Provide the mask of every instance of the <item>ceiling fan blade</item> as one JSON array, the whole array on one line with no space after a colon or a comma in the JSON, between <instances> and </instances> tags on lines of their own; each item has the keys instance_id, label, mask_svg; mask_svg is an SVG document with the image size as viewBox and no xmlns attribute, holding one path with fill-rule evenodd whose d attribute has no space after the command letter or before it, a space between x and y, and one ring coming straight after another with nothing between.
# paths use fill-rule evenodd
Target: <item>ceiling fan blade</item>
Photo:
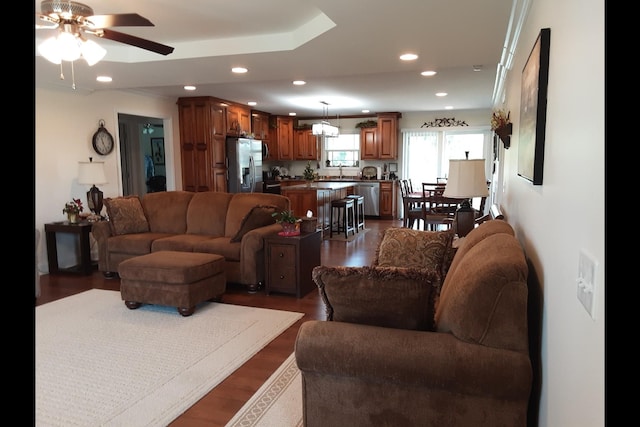
<instances>
[{"instance_id":1,"label":"ceiling fan blade","mask_svg":"<svg viewBox=\"0 0 640 427\"><path fill-rule=\"evenodd\" d=\"M35 28L38 29L54 29L58 27L59 23L55 20L46 15L43 15L36 13Z\"/></svg>"},{"instance_id":2,"label":"ceiling fan blade","mask_svg":"<svg viewBox=\"0 0 640 427\"><path fill-rule=\"evenodd\" d=\"M157 53L164 55L168 55L174 51L174 48L172 47L134 36L106 29L101 30L102 35L96 34L100 37L111 40L131 45Z\"/></svg>"},{"instance_id":3,"label":"ceiling fan blade","mask_svg":"<svg viewBox=\"0 0 640 427\"><path fill-rule=\"evenodd\" d=\"M96 15L86 17L85 20L91 28L105 28L123 26L155 26L152 22L138 14L134 13L128 13L126 14Z\"/></svg>"}]
</instances>

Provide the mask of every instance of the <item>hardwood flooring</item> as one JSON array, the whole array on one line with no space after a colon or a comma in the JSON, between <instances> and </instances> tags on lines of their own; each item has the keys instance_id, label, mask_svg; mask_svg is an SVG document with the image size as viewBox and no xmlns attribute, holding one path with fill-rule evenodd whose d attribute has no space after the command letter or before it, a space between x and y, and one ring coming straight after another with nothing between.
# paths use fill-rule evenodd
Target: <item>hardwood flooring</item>
<instances>
[{"instance_id":1,"label":"hardwood flooring","mask_svg":"<svg viewBox=\"0 0 640 427\"><path fill-rule=\"evenodd\" d=\"M262 291L250 295L245 287L229 284L223 299L224 303L299 312L304 313L302 318L270 343L247 362L170 424L173 427L206 427L224 426L268 378L294 350L294 344L299 326L309 319L325 319L325 309L317 291L312 291L300 299L291 295L272 293L268 296ZM366 219L365 226L370 230L351 242L323 240L321 251L321 261L323 265L348 266L370 265L375 255L381 232L388 227L402 227L402 220L380 220ZM35 301L36 306L94 288L119 291L120 282L119 278L107 279L98 271L89 276L61 275L44 275L40 276L41 294Z\"/></svg>"}]
</instances>

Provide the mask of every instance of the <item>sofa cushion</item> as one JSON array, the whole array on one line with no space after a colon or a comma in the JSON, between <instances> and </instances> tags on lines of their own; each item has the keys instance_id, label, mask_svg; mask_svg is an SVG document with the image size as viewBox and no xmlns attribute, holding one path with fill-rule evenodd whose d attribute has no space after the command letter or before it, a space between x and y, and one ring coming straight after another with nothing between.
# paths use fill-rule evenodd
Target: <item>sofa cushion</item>
<instances>
[{"instance_id":1,"label":"sofa cushion","mask_svg":"<svg viewBox=\"0 0 640 427\"><path fill-rule=\"evenodd\" d=\"M441 279L438 271L422 269L389 267L346 267L316 266L312 272L312 278L318 287L326 309L327 320L364 324L392 328L415 330L431 330L433 326L433 313L431 302L432 289Z\"/></svg>"},{"instance_id":2,"label":"sofa cushion","mask_svg":"<svg viewBox=\"0 0 640 427\"><path fill-rule=\"evenodd\" d=\"M140 200L139 196L123 196L125 197L107 198L104 201L109 218L109 222L112 234L116 235L149 232L149 225Z\"/></svg>"},{"instance_id":3,"label":"sofa cushion","mask_svg":"<svg viewBox=\"0 0 640 427\"><path fill-rule=\"evenodd\" d=\"M443 263L448 253L452 250L453 230L443 231L424 231L405 228L391 227L384 230L374 257L373 265L391 267L424 268L437 270L443 274Z\"/></svg>"},{"instance_id":4,"label":"sofa cushion","mask_svg":"<svg viewBox=\"0 0 640 427\"><path fill-rule=\"evenodd\" d=\"M186 215L189 204L194 194L196 193L184 191L164 191L166 192L147 193L142 198L142 203L144 211L149 223L149 228L151 232L157 233L182 234L186 232Z\"/></svg>"},{"instance_id":5,"label":"sofa cushion","mask_svg":"<svg viewBox=\"0 0 640 427\"><path fill-rule=\"evenodd\" d=\"M242 220L240 228L236 234L231 237L231 242L240 242L245 234L253 229L273 224L276 222L273 216L274 213L278 212L278 207L271 205L257 205L252 208L245 216Z\"/></svg>"},{"instance_id":6,"label":"sofa cushion","mask_svg":"<svg viewBox=\"0 0 640 427\"><path fill-rule=\"evenodd\" d=\"M227 211L234 214L227 215L226 219L224 236L230 238L236 235L244 218L255 205L270 205L277 206L279 211L290 210L290 202L288 198L282 195L267 193L235 193L232 198Z\"/></svg>"},{"instance_id":7,"label":"sofa cushion","mask_svg":"<svg viewBox=\"0 0 640 427\"><path fill-rule=\"evenodd\" d=\"M233 197L232 193L206 191L202 191L194 194L189 203L186 219L187 225L187 234L205 235L217 237L225 235L225 225L228 208L230 201Z\"/></svg>"}]
</instances>

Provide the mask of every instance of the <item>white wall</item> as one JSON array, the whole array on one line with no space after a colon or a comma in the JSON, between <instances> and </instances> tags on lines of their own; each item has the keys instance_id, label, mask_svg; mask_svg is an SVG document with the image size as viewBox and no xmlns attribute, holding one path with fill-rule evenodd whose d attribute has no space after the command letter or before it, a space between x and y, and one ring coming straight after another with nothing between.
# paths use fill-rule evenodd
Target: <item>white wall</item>
<instances>
[{"instance_id":1,"label":"white wall","mask_svg":"<svg viewBox=\"0 0 640 427\"><path fill-rule=\"evenodd\" d=\"M62 212L65 203L73 198L81 198L88 213L86 194L88 187L77 183L78 163L92 157L94 161L104 161L108 184L98 185L105 198L121 195L121 179L117 114L121 113L162 118L164 122L165 149L167 171L174 171L167 174L167 189L174 189L182 187L179 142L178 110L175 99L163 99L147 97L118 91L75 92L71 89L50 90L37 88L35 100L35 226L42 232L38 252L38 271L48 273L44 227L45 223L65 220L66 216ZM98 128L100 120L104 120L106 129L114 136L116 147L109 155L101 156L94 151L92 145L92 136ZM59 267L67 267L77 264L75 247L76 236L69 234L58 234ZM95 243L92 247L93 257L97 259Z\"/></svg>"},{"instance_id":2,"label":"white wall","mask_svg":"<svg viewBox=\"0 0 640 427\"><path fill-rule=\"evenodd\" d=\"M510 149L504 151L505 169L502 205L529 257L543 293L542 330L542 392L539 415L539 426L604 426L605 279L604 198L605 179L604 92L604 0L535 0L532 5L515 53L515 59L507 80L505 108L511 112L514 128ZM536 186L517 176L517 166L521 73L541 28L550 28L550 61L543 185ZM577 298L577 283L578 255L582 248L597 259L595 321L590 317Z\"/></svg>"}]
</instances>

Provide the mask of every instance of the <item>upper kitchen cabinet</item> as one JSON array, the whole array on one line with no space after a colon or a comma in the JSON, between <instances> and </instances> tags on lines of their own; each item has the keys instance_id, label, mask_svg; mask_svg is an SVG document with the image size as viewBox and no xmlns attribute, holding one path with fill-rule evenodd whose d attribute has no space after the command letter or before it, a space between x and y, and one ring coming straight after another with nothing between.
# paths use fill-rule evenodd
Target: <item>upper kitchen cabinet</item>
<instances>
[{"instance_id":1,"label":"upper kitchen cabinet","mask_svg":"<svg viewBox=\"0 0 640 427\"><path fill-rule=\"evenodd\" d=\"M255 110L251 110L251 131L253 134L255 139L266 141L270 139L269 132L269 114Z\"/></svg>"},{"instance_id":2,"label":"upper kitchen cabinet","mask_svg":"<svg viewBox=\"0 0 640 427\"><path fill-rule=\"evenodd\" d=\"M276 126L270 128L271 134L271 145L269 146L270 152L270 158L273 160L294 160L294 140L293 119L287 116L276 116L275 119L271 116Z\"/></svg>"},{"instance_id":3,"label":"upper kitchen cabinet","mask_svg":"<svg viewBox=\"0 0 640 427\"><path fill-rule=\"evenodd\" d=\"M227 107L227 135L242 136L251 132L251 112L250 108L239 104L229 104Z\"/></svg>"},{"instance_id":4,"label":"upper kitchen cabinet","mask_svg":"<svg viewBox=\"0 0 640 427\"><path fill-rule=\"evenodd\" d=\"M227 187L225 158L226 116L226 109L217 99L210 97L178 98L180 137L180 147L182 166L183 190L197 192L204 191L219 191L226 192Z\"/></svg>"},{"instance_id":5,"label":"upper kitchen cabinet","mask_svg":"<svg viewBox=\"0 0 640 427\"><path fill-rule=\"evenodd\" d=\"M398 155L398 120L402 115L399 113L379 113L377 116L377 127L361 129L361 146L360 148L362 160L373 160L396 159Z\"/></svg>"},{"instance_id":6,"label":"upper kitchen cabinet","mask_svg":"<svg viewBox=\"0 0 640 427\"><path fill-rule=\"evenodd\" d=\"M306 129L296 129L294 132L294 154L296 160L318 160L318 141L317 136L312 134L312 128Z\"/></svg>"}]
</instances>

